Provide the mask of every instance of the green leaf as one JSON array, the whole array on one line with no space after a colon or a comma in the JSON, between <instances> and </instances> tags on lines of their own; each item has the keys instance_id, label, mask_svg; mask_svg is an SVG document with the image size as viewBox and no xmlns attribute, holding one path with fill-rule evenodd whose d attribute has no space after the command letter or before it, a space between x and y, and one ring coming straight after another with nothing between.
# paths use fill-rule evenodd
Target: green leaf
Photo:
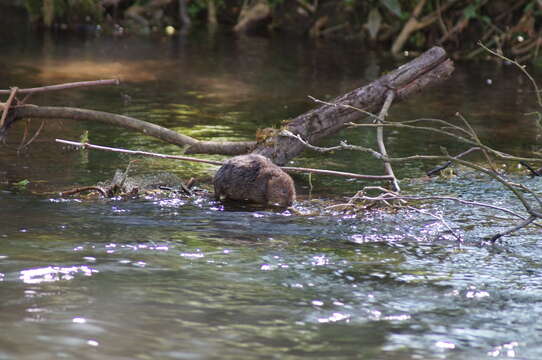
<instances>
[{"instance_id":1,"label":"green leaf","mask_svg":"<svg viewBox=\"0 0 542 360\"><path fill-rule=\"evenodd\" d=\"M17 187L19 187L23 188L27 186L30 182L29 180L25 179L21 180L21 181L11 184Z\"/></svg>"},{"instance_id":2,"label":"green leaf","mask_svg":"<svg viewBox=\"0 0 542 360\"><path fill-rule=\"evenodd\" d=\"M477 8L475 4L471 4L464 9L463 14L467 19L475 18L477 15L477 11L476 13Z\"/></svg>"},{"instance_id":3,"label":"green leaf","mask_svg":"<svg viewBox=\"0 0 542 360\"><path fill-rule=\"evenodd\" d=\"M89 134L88 130L85 130L81 136L80 137L80 142L83 143L88 143L89 141Z\"/></svg>"},{"instance_id":4,"label":"green leaf","mask_svg":"<svg viewBox=\"0 0 542 360\"><path fill-rule=\"evenodd\" d=\"M366 25L367 28L369 32L371 39L376 39L376 37L380 28L381 22L381 16L377 8L375 7L370 11Z\"/></svg>"},{"instance_id":5,"label":"green leaf","mask_svg":"<svg viewBox=\"0 0 542 360\"><path fill-rule=\"evenodd\" d=\"M390 11L395 15L401 18L403 14L399 0L380 0L380 3L383 5Z\"/></svg>"}]
</instances>

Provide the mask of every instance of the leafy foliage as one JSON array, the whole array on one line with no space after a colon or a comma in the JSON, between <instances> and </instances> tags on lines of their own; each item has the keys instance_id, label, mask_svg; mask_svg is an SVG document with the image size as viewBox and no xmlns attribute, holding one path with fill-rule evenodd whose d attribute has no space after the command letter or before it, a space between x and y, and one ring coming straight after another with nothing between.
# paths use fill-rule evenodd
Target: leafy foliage
<instances>
[{"instance_id":1,"label":"leafy foliage","mask_svg":"<svg viewBox=\"0 0 542 360\"><path fill-rule=\"evenodd\" d=\"M448 51L456 51L457 56L469 58L487 56L477 48L476 42L480 40L491 45L499 45L504 53L537 63L538 50L542 41L542 22L536 20L542 16L542 3L537 0L370 0L363 1L348 0L193 0L187 0L188 13L195 24L204 22L207 11L216 12L216 18L229 26L239 18L239 13L245 8L260 1L267 1L273 12L273 22L269 29L281 29L313 36L355 40L359 41L370 40L374 44L389 47L396 53L405 50L422 50L435 44L445 46ZM54 22L72 23L101 22L105 13L116 16L115 21L122 23L125 11L136 5L144 9L160 6L165 14L163 21L178 21L178 0L163 1L151 0L123 0L115 6L113 1L93 0L21 0L33 20L49 25ZM143 12L142 16L152 17L151 11Z\"/></svg>"},{"instance_id":2,"label":"leafy foliage","mask_svg":"<svg viewBox=\"0 0 542 360\"><path fill-rule=\"evenodd\" d=\"M75 22L82 22L91 20L97 22L101 21L103 17L103 9L100 0L25 0L25 6L32 19L35 20L42 19L45 25L50 26L54 21Z\"/></svg>"}]
</instances>

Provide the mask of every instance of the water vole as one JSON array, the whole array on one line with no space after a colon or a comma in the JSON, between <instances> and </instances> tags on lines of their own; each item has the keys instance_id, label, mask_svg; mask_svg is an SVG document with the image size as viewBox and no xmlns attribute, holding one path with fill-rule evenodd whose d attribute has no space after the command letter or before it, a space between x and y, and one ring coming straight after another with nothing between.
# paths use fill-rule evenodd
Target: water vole
<instances>
[{"instance_id":1,"label":"water vole","mask_svg":"<svg viewBox=\"0 0 542 360\"><path fill-rule=\"evenodd\" d=\"M215 195L216 199L225 199L280 206L285 207L292 205L296 195L294 183L291 177L266 157L260 155L248 154L234 157L225 162L216 173L213 180Z\"/></svg>"}]
</instances>

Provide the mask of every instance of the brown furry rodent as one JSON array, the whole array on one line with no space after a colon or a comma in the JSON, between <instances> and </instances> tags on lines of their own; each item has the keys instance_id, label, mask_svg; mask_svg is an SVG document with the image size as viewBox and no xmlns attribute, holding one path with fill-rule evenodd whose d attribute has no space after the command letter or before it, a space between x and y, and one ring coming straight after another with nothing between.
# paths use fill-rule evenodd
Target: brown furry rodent
<instances>
[{"instance_id":1,"label":"brown furry rodent","mask_svg":"<svg viewBox=\"0 0 542 360\"><path fill-rule=\"evenodd\" d=\"M260 155L249 154L234 157L225 162L216 173L213 180L215 195L216 199L225 199L234 200L285 207L292 205L295 198L295 188L294 183L291 177L266 157Z\"/></svg>"}]
</instances>

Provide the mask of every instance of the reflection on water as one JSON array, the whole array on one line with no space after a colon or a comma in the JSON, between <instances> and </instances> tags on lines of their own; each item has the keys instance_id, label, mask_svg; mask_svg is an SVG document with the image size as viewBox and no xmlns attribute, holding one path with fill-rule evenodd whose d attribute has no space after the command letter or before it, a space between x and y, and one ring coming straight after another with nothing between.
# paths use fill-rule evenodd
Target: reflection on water
<instances>
[{"instance_id":1,"label":"reflection on water","mask_svg":"<svg viewBox=\"0 0 542 360\"><path fill-rule=\"evenodd\" d=\"M71 151L53 144L54 137L76 138L88 128L91 140L100 144L174 153L181 151L140 135L102 125L67 122L51 123L29 151L17 156L15 149L23 131L21 124L14 127L0 157L0 343L0 359L55 359L59 358L114 359L253 359L270 358L467 359L497 357L536 359L542 355L538 319L542 314L540 229L528 228L495 247L480 245L480 239L512 225L496 212L444 203L422 209L443 216L466 241L460 245L441 222L431 216L411 211L343 216L322 210L319 201L306 200L307 178L295 177L302 197L298 207L303 216L242 208L225 208L209 199L67 200L58 198L57 191L110 178L116 168L125 168L128 159L117 154ZM47 39L43 42L29 37L2 49L6 60L16 64L0 74L1 83L23 86L121 75L127 81L119 88L81 90L36 96L36 103L89 107L149 119L200 138L251 139L256 128L272 126L313 106L305 99L306 94L326 99L367 82L395 65L379 62L378 54L332 44L307 44L284 38L234 38L226 34L193 33L188 39ZM398 120L422 116L449 118L460 109L491 144L508 151L527 151L537 144L537 134L528 118L521 116L535 106L516 72L511 69L459 64L453 79L445 85L394 107L391 115ZM493 181L467 176L421 183L404 181L403 188L423 194L454 194L518 210L513 199ZM379 165L358 154L342 153L325 156L306 153L294 161L300 165L369 173L381 171ZM459 149L440 138L389 132L393 154L438 153L442 144L452 153ZM184 178L196 175L203 183L212 176L212 167L142 159L133 168L135 172L172 171ZM313 198L349 195L362 184L339 179L315 178ZM346 137L351 144L372 145L372 136L365 133L343 133L329 141L330 145ZM413 163L400 170L404 176L417 177L428 165ZM8 185L23 178L31 181L27 189ZM540 192L540 181L517 178Z\"/></svg>"},{"instance_id":2,"label":"reflection on water","mask_svg":"<svg viewBox=\"0 0 542 360\"><path fill-rule=\"evenodd\" d=\"M80 273L86 276L90 276L97 271L86 266L57 267L48 266L44 268L38 268L21 270L19 279L25 283L30 284L38 284L44 282L51 282L63 280L72 280L76 274Z\"/></svg>"}]
</instances>

